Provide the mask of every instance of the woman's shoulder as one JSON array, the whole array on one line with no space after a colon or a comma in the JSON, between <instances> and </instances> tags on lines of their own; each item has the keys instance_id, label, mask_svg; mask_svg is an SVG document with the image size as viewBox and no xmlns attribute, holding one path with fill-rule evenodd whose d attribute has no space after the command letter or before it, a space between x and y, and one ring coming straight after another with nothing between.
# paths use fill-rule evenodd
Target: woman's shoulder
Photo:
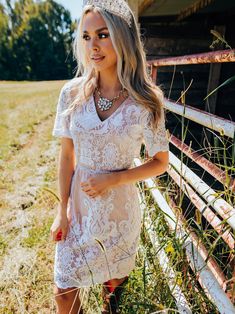
<instances>
[{"instance_id":1,"label":"woman's shoulder","mask_svg":"<svg viewBox=\"0 0 235 314\"><path fill-rule=\"evenodd\" d=\"M76 89L80 87L79 86L82 82L83 81L83 77L81 75L80 77L76 77L72 79L71 79L64 84L62 88L62 90L67 91L71 91Z\"/></svg>"},{"instance_id":2,"label":"woman's shoulder","mask_svg":"<svg viewBox=\"0 0 235 314\"><path fill-rule=\"evenodd\" d=\"M62 86L61 90L61 94L65 96L70 102L74 99L75 99L82 82L84 78L81 75L80 77L76 77L68 81Z\"/></svg>"},{"instance_id":3,"label":"woman's shoulder","mask_svg":"<svg viewBox=\"0 0 235 314\"><path fill-rule=\"evenodd\" d=\"M148 116L150 113L148 109L142 104L136 100L133 98L135 97L129 96L130 101L129 103L136 112L137 113L141 115L142 116Z\"/></svg>"}]
</instances>

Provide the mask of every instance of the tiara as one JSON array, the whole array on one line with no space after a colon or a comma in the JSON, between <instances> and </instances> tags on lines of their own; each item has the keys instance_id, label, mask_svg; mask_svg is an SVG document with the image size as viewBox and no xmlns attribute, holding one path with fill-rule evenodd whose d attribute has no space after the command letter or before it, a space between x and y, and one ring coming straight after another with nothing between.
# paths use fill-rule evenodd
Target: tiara
<instances>
[{"instance_id":1,"label":"tiara","mask_svg":"<svg viewBox=\"0 0 235 314\"><path fill-rule=\"evenodd\" d=\"M130 28L131 26L132 16L130 8L125 0L84 0L83 3L83 7L86 5L91 5L95 7L98 7L104 10L120 17L126 21Z\"/></svg>"}]
</instances>

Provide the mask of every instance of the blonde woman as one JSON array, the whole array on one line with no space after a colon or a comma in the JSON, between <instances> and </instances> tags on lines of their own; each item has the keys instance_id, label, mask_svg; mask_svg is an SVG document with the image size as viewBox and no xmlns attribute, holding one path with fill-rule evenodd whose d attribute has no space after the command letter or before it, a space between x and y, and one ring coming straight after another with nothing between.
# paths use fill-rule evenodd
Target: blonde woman
<instances>
[{"instance_id":1,"label":"blonde woman","mask_svg":"<svg viewBox=\"0 0 235 314\"><path fill-rule=\"evenodd\" d=\"M79 297L79 288L103 283L103 294L104 304L102 313L118 313L118 302L123 286L134 267L141 226L141 216L135 182L164 173L168 166L168 153L169 145L166 135L162 92L151 80L146 70L146 60L137 25L131 10L124 0L88 0L85 4L78 28L74 49L78 64L78 72L82 75L71 80L62 88L59 100L53 135L61 138L61 147L59 163L59 187L61 200L56 217L51 228L51 236L55 241L60 231L61 239L56 246L54 276L55 274L55 298L59 314L70 313L82 313ZM138 167L133 167L133 159L139 156L142 143L145 143L149 159L146 163Z\"/></svg>"}]
</instances>

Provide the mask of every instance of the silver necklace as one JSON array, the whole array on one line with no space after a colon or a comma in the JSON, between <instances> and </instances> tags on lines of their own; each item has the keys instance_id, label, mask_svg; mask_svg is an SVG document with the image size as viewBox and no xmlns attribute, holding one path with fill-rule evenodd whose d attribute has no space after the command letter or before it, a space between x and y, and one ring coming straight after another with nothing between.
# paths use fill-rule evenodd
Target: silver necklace
<instances>
[{"instance_id":1,"label":"silver necklace","mask_svg":"<svg viewBox=\"0 0 235 314\"><path fill-rule=\"evenodd\" d=\"M96 90L99 96L99 99L97 104L98 108L102 111L106 111L110 109L115 101L120 98L121 94L124 92L124 88L123 87L121 91L120 91L118 95L111 100L108 99L104 97L102 97L101 93L98 87L97 86Z\"/></svg>"}]
</instances>

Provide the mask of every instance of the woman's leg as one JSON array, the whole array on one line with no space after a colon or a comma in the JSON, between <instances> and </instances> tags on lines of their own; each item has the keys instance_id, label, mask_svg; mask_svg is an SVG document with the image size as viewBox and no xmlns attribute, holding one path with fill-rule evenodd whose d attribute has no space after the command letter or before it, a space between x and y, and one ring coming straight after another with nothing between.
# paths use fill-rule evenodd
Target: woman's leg
<instances>
[{"instance_id":1,"label":"woman's leg","mask_svg":"<svg viewBox=\"0 0 235 314\"><path fill-rule=\"evenodd\" d=\"M55 299L57 306L57 314L74 314L83 313L81 307L79 296L79 289L75 287L76 288L70 288L64 289L58 288L55 284L54 289L54 293Z\"/></svg>"}]
</instances>

